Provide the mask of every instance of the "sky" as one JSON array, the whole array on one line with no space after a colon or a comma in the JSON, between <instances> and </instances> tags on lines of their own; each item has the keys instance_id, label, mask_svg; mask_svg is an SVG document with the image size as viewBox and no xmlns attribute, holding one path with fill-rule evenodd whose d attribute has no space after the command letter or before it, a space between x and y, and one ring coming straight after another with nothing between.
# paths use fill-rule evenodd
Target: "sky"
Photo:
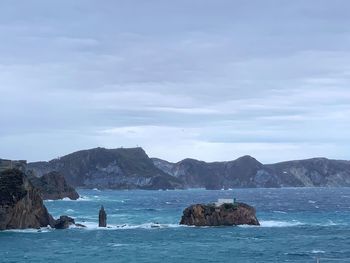
<instances>
[{"instance_id":1,"label":"sky","mask_svg":"<svg viewBox=\"0 0 350 263\"><path fill-rule=\"evenodd\" d=\"M350 160L350 2L335 0L176 0L51 0L1 0L0 5L0 158L25 159L29 161L48 160L79 150L97 147L115 148L142 146L150 157L157 157L176 162L186 158L194 158L207 161L233 160L243 155L250 155L266 164L285 160L321 157Z\"/></svg>"}]
</instances>

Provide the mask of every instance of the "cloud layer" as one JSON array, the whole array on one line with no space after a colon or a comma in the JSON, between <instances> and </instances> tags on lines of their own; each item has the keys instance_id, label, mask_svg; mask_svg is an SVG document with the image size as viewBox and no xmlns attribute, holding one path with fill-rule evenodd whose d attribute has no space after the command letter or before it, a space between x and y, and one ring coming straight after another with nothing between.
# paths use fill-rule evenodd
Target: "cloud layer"
<instances>
[{"instance_id":1,"label":"cloud layer","mask_svg":"<svg viewBox=\"0 0 350 263\"><path fill-rule=\"evenodd\" d=\"M176 161L189 157L210 161L232 159L248 153L265 162L321 156L350 160L350 140L348 135L350 127L350 35L348 10L350 5L347 1L230 1L199 1L195 0L165 1L99 1L71 0L51 1L40 0L26 1L2 1L0 11L0 107L2 119L0 130L0 158L46 160L80 149L101 146L109 148L143 146L150 155Z\"/></svg>"}]
</instances>

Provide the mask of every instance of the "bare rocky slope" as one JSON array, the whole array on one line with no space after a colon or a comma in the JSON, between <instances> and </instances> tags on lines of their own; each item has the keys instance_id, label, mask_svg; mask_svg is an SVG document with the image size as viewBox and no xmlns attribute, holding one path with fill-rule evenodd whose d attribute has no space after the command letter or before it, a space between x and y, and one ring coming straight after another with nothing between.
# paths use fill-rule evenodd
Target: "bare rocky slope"
<instances>
[{"instance_id":1,"label":"bare rocky slope","mask_svg":"<svg viewBox=\"0 0 350 263\"><path fill-rule=\"evenodd\" d=\"M321 158L284 162L273 164L263 164L251 156L244 156L232 161L220 162L206 162L193 159L187 159L174 163L155 158L150 159L142 148L124 148L114 149L97 148L76 152L48 162L29 163L28 168L33 170L35 174L40 176L53 171L57 171L63 175L69 184L75 187L125 189L159 189L192 188L221 189L251 187L327 187L350 186L350 162L346 161Z\"/></svg>"},{"instance_id":2,"label":"bare rocky slope","mask_svg":"<svg viewBox=\"0 0 350 263\"><path fill-rule=\"evenodd\" d=\"M248 156L244 156L233 161L209 163L192 159L186 159L177 163L171 163L157 158L153 158L154 164L160 169L169 174L182 180L186 188L195 187L200 187L208 189L223 189L238 187L329 187L350 186L350 161L332 160L324 158L316 158L304 160L290 161L266 165L262 164L252 157Z\"/></svg>"}]
</instances>

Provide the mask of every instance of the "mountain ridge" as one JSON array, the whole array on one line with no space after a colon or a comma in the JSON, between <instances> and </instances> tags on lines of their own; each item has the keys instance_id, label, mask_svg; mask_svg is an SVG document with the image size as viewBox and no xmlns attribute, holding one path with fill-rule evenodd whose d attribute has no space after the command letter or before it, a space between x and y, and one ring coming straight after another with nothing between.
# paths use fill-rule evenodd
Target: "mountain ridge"
<instances>
[{"instance_id":1,"label":"mountain ridge","mask_svg":"<svg viewBox=\"0 0 350 263\"><path fill-rule=\"evenodd\" d=\"M230 161L207 162L190 158L187 158L175 163L157 158L149 158L145 151L140 147L132 148L124 148L108 149L99 147L91 149L78 151L47 162L40 162L28 163L28 167L34 171L38 176L56 170L64 175L68 183L76 187L124 189L163 189L186 188L198 188L215 189L269 187L327 187L350 186L350 161L344 160L336 160L319 157L300 160L285 161L272 164L263 164L249 154Z\"/></svg>"}]
</instances>

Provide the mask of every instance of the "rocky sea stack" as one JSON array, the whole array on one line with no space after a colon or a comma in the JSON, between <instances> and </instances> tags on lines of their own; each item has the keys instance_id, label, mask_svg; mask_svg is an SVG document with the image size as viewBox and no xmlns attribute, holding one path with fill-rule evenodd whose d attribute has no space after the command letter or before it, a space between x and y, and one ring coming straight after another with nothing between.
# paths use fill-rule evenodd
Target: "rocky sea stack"
<instances>
[{"instance_id":1,"label":"rocky sea stack","mask_svg":"<svg viewBox=\"0 0 350 263\"><path fill-rule=\"evenodd\" d=\"M184 225L201 226L223 226L246 225L260 225L258 220L256 217L256 212L254 208L246 204L242 203L235 203L233 204L228 203L217 206L214 204L199 204L193 205L189 207L184 210L182 218L180 224Z\"/></svg>"}]
</instances>

